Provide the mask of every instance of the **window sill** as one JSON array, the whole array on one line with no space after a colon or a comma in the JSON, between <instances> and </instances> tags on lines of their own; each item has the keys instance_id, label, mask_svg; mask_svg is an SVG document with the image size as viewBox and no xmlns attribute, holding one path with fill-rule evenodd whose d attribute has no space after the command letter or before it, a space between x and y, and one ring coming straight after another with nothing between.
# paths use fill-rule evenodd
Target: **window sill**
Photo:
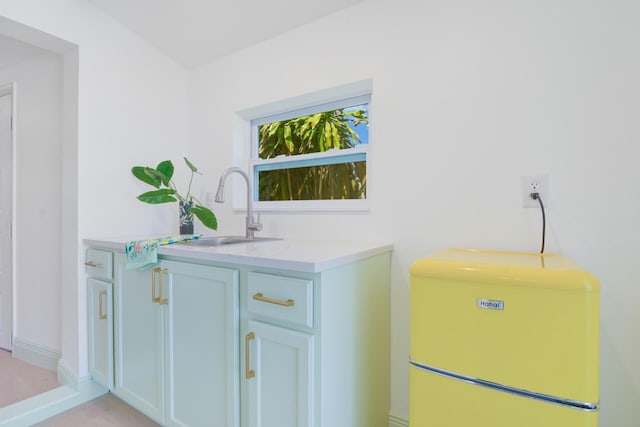
<instances>
[{"instance_id":1,"label":"window sill","mask_svg":"<svg viewBox=\"0 0 640 427\"><path fill-rule=\"evenodd\" d=\"M369 200L320 200L318 201L294 201L254 202L253 208L255 212L276 213L364 213L368 213L369 209Z\"/></svg>"}]
</instances>

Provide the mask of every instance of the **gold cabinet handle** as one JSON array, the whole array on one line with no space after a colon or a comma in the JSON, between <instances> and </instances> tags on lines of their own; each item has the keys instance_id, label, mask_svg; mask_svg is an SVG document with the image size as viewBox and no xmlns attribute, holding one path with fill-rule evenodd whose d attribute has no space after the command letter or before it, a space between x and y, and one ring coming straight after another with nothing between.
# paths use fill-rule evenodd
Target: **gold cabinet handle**
<instances>
[{"instance_id":1,"label":"gold cabinet handle","mask_svg":"<svg viewBox=\"0 0 640 427\"><path fill-rule=\"evenodd\" d=\"M156 273L160 273L162 269L158 268L154 268L151 272L152 278L152 293L151 297L152 303L159 303L160 301L160 297L156 297Z\"/></svg>"},{"instance_id":2,"label":"gold cabinet handle","mask_svg":"<svg viewBox=\"0 0 640 427\"><path fill-rule=\"evenodd\" d=\"M250 368L250 341L255 339L255 335L252 331L246 335L245 340L245 365L246 379L250 379L255 377L255 371Z\"/></svg>"},{"instance_id":3,"label":"gold cabinet handle","mask_svg":"<svg viewBox=\"0 0 640 427\"><path fill-rule=\"evenodd\" d=\"M92 267L95 268L101 268L105 265L101 263L96 263L93 261L87 261L83 264L86 266Z\"/></svg>"},{"instance_id":4,"label":"gold cabinet handle","mask_svg":"<svg viewBox=\"0 0 640 427\"><path fill-rule=\"evenodd\" d=\"M163 274L167 274L169 273L168 269L159 269L160 276L159 291L159 299L158 303L162 305L166 305L168 304L168 300L167 298L163 298L163 291L164 287L162 277Z\"/></svg>"},{"instance_id":5,"label":"gold cabinet handle","mask_svg":"<svg viewBox=\"0 0 640 427\"><path fill-rule=\"evenodd\" d=\"M108 291L104 290L99 292L99 297L98 301L99 305L99 320L103 320L107 319L107 312L103 313L103 297L107 297L107 292Z\"/></svg>"},{"instance_id":6,"label":"gold cabinet handle","mask_svg":"<svg viewBox=\"0 0 640 427\"><path fill-rule=\"evenodd\" d=\"M168 269L161 269L159 266L151 271L152 275L152 303L157 303L163 305L168 305L168 299L163 298L163 286L162 275L169 273ZM158 296L156 296L156 290L158 286L159 290ZM156 274L158 274L159 279L157 284L156 280Z\"/></svg>"},{"instance_id":7,"label":"gold cabinet handle","mask_svg":"<svg viewBox=\"0 0 640 427\"><path fill-rule=\"evenodd\" d=\"M252 298L255 300L288 307L294 306L294 300L290 299L286 300L281 300L264 297L262 293L255 293Z\"/></svg>"},{"instance_id":8,"label":"gold cabinet handle","mask_svg":"<svg viewBox=\"0 0 640 427\"><path fill-rule=\"evenodd\" d=\"M169 304L169 300L162 297L162 274L169 274L169 270L165 268L155 267L151 272L151 303L157 303L163 305ZM158 292L158 296L156 296L156 274L158 274Z\"/></svg>"},{"instance_id":9,"label":"gold cabinet handle","mask_svg":"<svg viewBox=\"0 0 640 427\"><path fill-rule=\"evenodd\" d=\"M163 305L167 305L169 300L163 297L163 286L162 275L169 273L168 269L161 269L159 266L151 271L152 277L152 294L151 298L153 303L157 303ZM156 296L156 290L158 286L159 290L158 296ZM156 274L158 274L159 279L157 284L156 280Z\"/></svg>"}]
</instances>

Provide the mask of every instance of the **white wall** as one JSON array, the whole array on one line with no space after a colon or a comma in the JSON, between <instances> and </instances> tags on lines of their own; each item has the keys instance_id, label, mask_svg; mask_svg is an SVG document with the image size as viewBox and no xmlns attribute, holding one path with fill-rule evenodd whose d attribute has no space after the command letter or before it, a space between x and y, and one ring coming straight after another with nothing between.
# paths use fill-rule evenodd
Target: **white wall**
<instances>
[{"instance_id":1,"label":"white wall","mask_svg":"<svg viewBox=\"0 0 640 427\"><path fill-rule=\"evenodd\" d=\"M154 164L165 159L179 159L186 153L187 129L187 72L148 44L83 0L5 0L0 5L0 30L11 37L45 47L50 41L40 33L51 35L76 45L77 49L64 52L64 89L65 93L62 162L64 166L62 196L65 200L60 227L65 233L59 247L63 253L62 272L61 312L63 365L74 375L86 376L86 287L82 264L84 257L81 239L87 237L163 233L177 214L177 208L143 206L134 197L143 190L130 175L130 167L136 164Z\"/></svg>"},{"instance_id":2,"label":"white wall","mask_svg":"<svg viewBox=\"0 0 640 427\"><path fill-rule=\"evenodd\" d=\"M187 75L182 69L81 0L5 0L0 3L0 15L77 44L78 97L77 150L64 150L65 197L78 207L62 218L62 228L71 230L71 241L62 245L69 263L62 268L64 298L62 347L64 362L80 375L86 373L84 279L80 265L83 255L78 239L104 235L164 232L173 219L173 211L141 205L133 199L139 190L127 173L132 164L154 163L165 158L180 160L189 136L190 154L214 189L220 172L231 163L235 111L366 78L373 78L372 135L373 144L372 207L368 215L283 215L263 217L266 235L392 240L394 244L392 296L392 413L407 416L408 297L408 269L413 260L449 246L535 250L539 243L539 212L520 208L520 175L528 173L548 172L550 188L548 251L567 254L600 278L602 285L602 426L635 426L640 418L640 371L636 366L640 351L636 331L640 315L633 305L640 297L640 275L633 267L640 238L640 193L634 188L640 173L635 163L638 156L638 31L639 5L630 1L466 1L394 2L370 1L201 68L191 74L189 113L192 123L187 133ZM243 218L227 205L216 207L222 233L242 231Z\"/></svg>"},{"instance_id":3,"label":"white wall","mask_svg":"<svg viewBox=\"0 0 640 427\"><path fill-rule=\"evenodd\" d=\"M413 261L446 247L464 247L536 251L540 242L540 210L521 208L521 174L548 173L549 187L547 251L567 254L602 281L601 426L636 426L640 420L640 370L636 367L640 356L640 312L634 308L640 297L640 274L635 266L640 235L640 194L635 185L640 181L638 112L640 57L639 3L628 1L467 1L461 0L384 2L372 0L192 71L190 91L191 153L214 186L220 171L233 162L234 113L244 109L367 78L373 79L372 124L373 173L370 177L372 206L368 215L263 215L264 235L351 239L390 239L394 245L391 300L392 312L392 413L405 418L408 412L409 283L408 270ZM233 214L229 203L216 207L222 234L242 232L243 214Z\"/></svg>"},{"instance_id":4,"label":"white wall","mask_svg":"<svg viewBox=\"0 0 640 427\"><path fill-rule=\"evenodd\" d=\"M62 58L58 55L51 53L36 57L0 71L0 85L17 82L16 98L17 104L16 123L16 133L18 140L16 147L16 209L18 213L16 220L16 292L14 296L16 311L15 338L44 347L57 352L61 351L60 309L59 298L61 290L61 255L59 249L61 238L60 225L61 221L62 89Z\"/></svg>"}]
</instances>

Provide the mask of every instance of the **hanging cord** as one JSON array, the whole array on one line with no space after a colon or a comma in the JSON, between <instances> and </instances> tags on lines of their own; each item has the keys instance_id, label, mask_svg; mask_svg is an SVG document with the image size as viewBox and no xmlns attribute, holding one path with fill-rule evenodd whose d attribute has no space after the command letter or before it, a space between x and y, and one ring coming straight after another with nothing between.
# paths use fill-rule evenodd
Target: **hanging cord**
<instances>
[{"instance_id":1,"label":"hanging cord","mask_svg":"<svg viewBox=\"0 0 640 427\"><path fill-rule=\"evenodd\" d=\"M539 194L540 193L531 193L530 195L532 199L537 200L539 200L538 201L540 205L542 216L542 241L540 253L544 253L545 244L546 224L546 219L544 207L543 203Z\"/></svg>"}]
</instances>

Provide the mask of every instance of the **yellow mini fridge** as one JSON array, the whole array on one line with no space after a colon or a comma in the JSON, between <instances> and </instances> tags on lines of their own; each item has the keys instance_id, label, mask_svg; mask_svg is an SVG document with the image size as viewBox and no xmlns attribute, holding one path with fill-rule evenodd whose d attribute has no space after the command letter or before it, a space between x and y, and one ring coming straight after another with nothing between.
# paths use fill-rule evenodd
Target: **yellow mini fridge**
<instances>
[{"instance_id":1,"label":"yellow mini fridge","mask_svg":"<svg viewBox=\"0 0 640 427\"><path fill-rule=\"evenodd\" d=\"M563 255L451 249L417 261L411 266L410 427L594 427L598 425L599 385L599 281Z\"/></svg>"}]
</instances>

